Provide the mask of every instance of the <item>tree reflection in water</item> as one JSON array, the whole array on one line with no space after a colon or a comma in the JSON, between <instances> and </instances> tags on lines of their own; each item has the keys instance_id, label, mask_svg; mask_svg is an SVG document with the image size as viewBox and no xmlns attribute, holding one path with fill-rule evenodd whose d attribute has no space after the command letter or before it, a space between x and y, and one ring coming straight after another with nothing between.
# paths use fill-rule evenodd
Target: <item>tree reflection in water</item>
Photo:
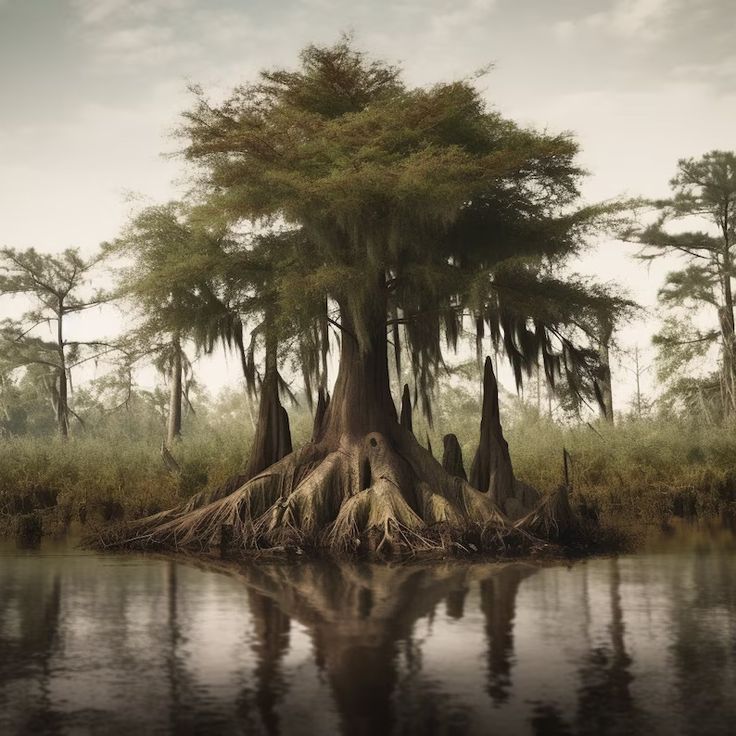
<instances>
[{"instance_id":1,"label":"tree reflection in water","mask_svg":"<svg viewBox=\"0 0 736 736\"><path fill-rule=\"evenodd\" d=\"M19 585L0 608L0 632L4 629L11 611L17 612L19 627L17 635L11 638L0 636L0 732L3 731L3 714L14 711L20 714L21 730L27 734L42 733L52 736L62 733L62 718L54 708L50 692L50 661L60 642L61 581L57 574L52 580L49 587L38 588ZM17 685L12 688L1 687L5 682Z\"/></svg>"},{"instance_id":2,"label":"tree reflection in water","mask_svg":"<svg viewBox=\"0 0 736 736\"><path fill-rule=\"evenodd\" d=\"M481 580L480 585L481 606L486 622L485 628L488 647L488 679L487 690L494 703L498 705L508 700L511 684L511 666L513 655L513 626L517 596L520 584L527 577L536 572L536 568L528 566L514 565L503 569L496 574Z\"/></svg>"},{"instance_id":3,"label":"tree reflection in water","mask_svg":"<svg viewBox=\"0 0 736 736\"><path fill-rule=\"evenodd\" d=\"M307 628L313 640L315 659L325 673L346 734L405 733L461 733L466 723L460 709L453 709L434 683L421 675L421 652L411 639L417 619L433 616L437 606L444 601L449 617L461 620L468 588L479 584L488 640L488 690L492 697L502 699L510 683L515 598L521 581L537 569L527 565L466 564L458 563L389 566L322 562L318 564L255 566L243 570L256 604L251 610L262 642L257 651L259 682L278 672L278 659L286 650L283 637L291 617ZM275 733L274 698L279 695L270 682L258 688L269 693L266 710L259 708L268 734ZM399 655L403 656L410 677L398 678ZM278 604L278 610L263 603L269 599Z\"/></svg>"},{"instance_id":4,"label":"tree reflection in water","mask_svg":"<svg viewBox=\"0 0 736 736\"><path fill-rule=\"evenodd\" d=\"M736 716L736 557L732 538L681 550L677 532L654 555L592 560L572 567L453 562L389 565L325 562L250 564L233 576L159 558L18 554L0 558L0 734L140 733L293 735L318 733L371 734L606 734L731 733Z\"/></svg>"},{"instance_id":5,"label":"tree reflection in water","mask_svg":"<svg viewBox=\"0 0 736 736\"><path fill-rule=\"evenodd\" d=\"M610 623L608 627L608 641L592 645L587 635L589 650L583 657L578 669L577 709L572 722L567 723L556 703L537 703L530 721L535 734L561 736L576 734L628 735L646 732L645 715L636 704L631 692L631 685L634 679L631 673L632 659L627 652L625 642L625 629L621 597L621 577L618 559L610 559L608 565ZM589 610L587 583L583 588L586 610Z\"/></svg>"}]
</instances>

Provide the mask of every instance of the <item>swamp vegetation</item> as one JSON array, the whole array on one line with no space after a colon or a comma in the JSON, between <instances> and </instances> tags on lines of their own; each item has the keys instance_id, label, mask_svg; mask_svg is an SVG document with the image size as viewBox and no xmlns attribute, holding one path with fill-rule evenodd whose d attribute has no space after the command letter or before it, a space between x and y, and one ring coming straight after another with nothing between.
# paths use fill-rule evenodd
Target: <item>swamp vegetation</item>
<instances>
[{"instance_id":1,"label":"swamp vegetation","mask_svg":"<svg viewBox=\"0 0 736 736\"><path fill-rule=\"evenodd\" d=\"M488 105L470 80L411 89L398 68L363 54L347 38L330 47L307 46L296 70L267 70L216 104L198 87L179 131L183 156L197 175L188 200L152 206L137 213L121 235L88 260L71 250L55 256L3 248L0 293L34 302L21 317L2 321L0 367L4 435L0 443L0 512L5 524L36 538L46 516L60 527L92 521L103 523L89 540L104 548L241 552L324 552L387 557L421 553L534 553L549 549L593 550L607 537L610 520L733 512L733 310L730 273L736 170L732 154L713 152L699 162L681 161L671 200L590 204L580 200L581 169L573 137L523 128ZM662 373L672 384L667 407L614 423L611 359L617 327L638 309L614 284L581 279L570 268L576 256L603 235L636 241L647 259L673 249L708 261L671 276L662 298L678 309L698 301L717 307L720 329L679 342L664 330L658 344L671 354ZM198 417L193 357L222 348L235 354L241 364L252 432L243 415L226 417L203 401ZM136 315L135 325L121 337L68 338L67 323L88 309L119 303ZM31 386L53 406L57 439L28 439L18 427L32 430L33 413L22 408ZM672 382L676 371L720 344L716 393L706 379ZM498 363L514 377L517 393L536 380L538 411L499 395ZM72 400L72 372L103 359L113 369ZM668 222L695 215L712 219L719 232L669 234ZM168 395L138 388L135 371L146 362L165 377ZM539 402L542 382L564 412L564 423L543 417ZM662 214L655 225L642 226L633 214L646 203ZM101 289L95 271L103 262L115 268L114 287ZM474 389L451 387L452 375L467 378ZM51 340L37 333L43 324L56 326ZM585 417L596 406L602 419L594 424Z\"/></svg>"}]
</instances>

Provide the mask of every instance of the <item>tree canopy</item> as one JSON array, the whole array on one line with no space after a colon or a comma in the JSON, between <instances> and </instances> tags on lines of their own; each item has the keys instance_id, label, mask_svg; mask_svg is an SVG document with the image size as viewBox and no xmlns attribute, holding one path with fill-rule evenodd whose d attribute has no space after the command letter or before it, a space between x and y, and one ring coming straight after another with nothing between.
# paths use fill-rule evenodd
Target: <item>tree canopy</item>
<instances>
[{"instance_id":1,"label":"tree canopy","mask_svg":"<svg viewBox=\"0 0 736 736\"><path fill-rule=\"evenodd\" d=\"M104 346L98 342L71 340L65 334L66 318L103 303L109 298L102 291L89 288L90 275L102 256L84 259L77 250L69 249L58 255L38 253L34 248L22 251L4 247L0 252L0 296L23 295L31 300L32 306L18 319L7 318L0 323L0 351L9 370L20 367L30 368L48 392L55 406L59 432L64 437L68 434L70 409L68 392L71 370L82 361L90 358L81 354L88 348L95 350ZM54 324L51 339L39 333L38 328Z\"/></svg>"},{"instance_id":2,"label":"tree canopy","mask_svg":"<svg viewBox=\"0 0 736 736\"><path fill-rule=\"evenodd\" d=\"M683 267L668 274L665 284L659 292L660 301L665 307L681 312L678 321L682 327L673 330L667 323L654 342L664 349L665 374L671 375L675 366L683 368L696 356L702 357L710 346L719 344L721 356L721 393L724 412L728 417L736 414L736 335L734 330L733 273L734 248L736 244L736 153L715 150L697 158L682 159L678 162L676 175L670 180L671 198L651 202L660 214L654 224L629 234L631 238L645 246L641 257L646 260L669 254L679 255L684 262ZM718 318L715 329L699 329L691 323L692 309L702 307L712 308ZM694 224L705 229L689 229ZM673 230L672 224L681 228Z\"/></svg>"},{"instance_id":3,"label":"tree canopy","mask_svg":"<svg viewBox=\"0 0 736 736\"><path fill-rule=\"evenodd\" d=\"M258 81L238 87L224 103L213 106L200 89L182 128L186 156L199 164L208 202L234 222L245 220L298 228L306 237L295 247L299 268L285 270L278 283L278 297L285 315L319 308L327 298L338 306L342 332L356 339L363 353L374 350L379 331L390 325L397 362L405 345L427 412L434 376L443 359L442 335L453 348L463 328L463 315L473 320L480 338L488 327L493 341L506 352L520 384L524 370L531 373L541 355L550 381L563 370L573 383L591 375L596 353L584 348L586 324L581 315L610 313L622 304L605 290L563 277L562 267L615 210L609 206L580 207L578 186L583 173L576 161L577 145L569 135L552 135L522 128L489 107L472 84L464 81L408 89L396 67L370 59L344 39L333 47L306 47L298 70L263 71Z\"/></svg>"}]
</instances>

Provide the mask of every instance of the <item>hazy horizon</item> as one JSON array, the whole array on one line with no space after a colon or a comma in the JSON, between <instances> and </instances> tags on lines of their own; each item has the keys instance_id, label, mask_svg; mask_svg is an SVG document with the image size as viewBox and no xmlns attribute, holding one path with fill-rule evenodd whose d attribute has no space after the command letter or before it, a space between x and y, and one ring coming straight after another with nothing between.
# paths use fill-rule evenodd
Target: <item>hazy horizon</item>
<instances>
[{"instance_id":1,"label":"hazy horizon","mask_svg":"<svg viewBox=\"0 0 736 736\"><path fill-rule=\"evenodd\" d=\"M623 195L664 196L679 158L700 155L714 148L734 150L733 121L736 110L736 60L726 0L564 0L556 3L491 0L370 2L354 8L331 0L293 0L281 3L179 0L0 0L0 93L5 102L0 120L0 245L54 251L74 246L87 252L116 235L136 206L183 196L187 171L179 159L161 156L177 149L170 133L190 101L186 85L192 81L217 94L253 77L262 67L295 65L299 50L308 43L332 43L343 32L352 32L357 46L403 67L408 84L421 85L465 77L492 63L492 71L477 82L487 100L505 115L525 124L554 131L573 131L582 148L581 162L591 173L582 190L588 202ZM578 264L581 272L619 281L644 306L653 306L663 277L675 262L661 262L649 269L631 260L631 246L604 242ZM214 389L240 378L237 362L218 357L202 361L200 380ZM647 343L656 326L649 314L621 332L622 346ZM630 376L614 366L614 390L619 409L631 393ZM120 320L100 313L94 318L101 331L115 329Z\"/></svg>"}]
</instances>

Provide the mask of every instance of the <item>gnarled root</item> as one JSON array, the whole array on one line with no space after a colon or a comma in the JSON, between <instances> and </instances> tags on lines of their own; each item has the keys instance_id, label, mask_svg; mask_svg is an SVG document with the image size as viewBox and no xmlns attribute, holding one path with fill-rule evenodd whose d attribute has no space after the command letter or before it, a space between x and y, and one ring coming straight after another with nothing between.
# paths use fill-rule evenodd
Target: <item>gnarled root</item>
<instances>
[{"instance_id":1,"label":"gnarled root","mask_svg":"<svg viewBox=\"0 0 736 736\"><path fill-rule=\"evenodd\" d=\"M567 486L562 485L555 491L545 496L534 510L521 518L513 525L519 530L539 538L556 542L563 542L573 533L577 526L577 520L570 506Z\"/></svg>"},{"instance_id":2,"label":"gnarled root","mask_svg":"<svg viewBox=\"0 0 736 736\"><path fill-rule=\"evenodd\" d=\"M253 538L254 520L259 518L283 496L291 492L320 462L325 455L315 445L308 445L279 461L227 496L203 505L188 503L174 509L105 530L92 544L104 548L116 547L145 549L157 547L175 549L191 548L206 549L221 542L224 526L230 543L248 546Z\"/></svg>"},{"instance_id":3,"label":"gnarled root","mask_svg":"<svg viewBox=\"0 0 736 736\"><path fill-rule=\"evenodd\" d=\"M393 552L398 548L407 551L433 547L430 540L421 535L426 526L423 521L406 502L398 489L389 479L377 479L375 484L353 496L343 505L337 519L327 536L328 546L337 551L357 551L362 543L368 550L377 554Z\"/></svg>"},{"instance_id":4,"label":"gnarled root","mask_svg":"<svg viewBox=\"0 0 736 736\"><path fill-rule=\"evenodd\" d=\"M323 529L334 520L345 497L346 490L350 488L350 468L348 460L343 452L336 451L329 454L290 494L280 497L267 512L255 524L255 538L259 546L276 547L314 547Z\"/></svg>"},{"instance_id":5,"label":"gnarled root","mask_svg":"<svg viewBox=\"0 0 736 736\"><path fill-rule=\"evenodd\" d=\"M559 529L568 524L562 500L545 499L539 509L513 524L497 507L489 494L479 492L461 477L450 475L409 432L401 432L392 440L377 432L358 439L344 435L336 449L312 442L266 469L225 497L198 507L186 506L106 531L96 545L104 547L150 548L208 550L219 547L222 551L311 550L327 549L335 553L364 553L381 556L425 552L486 551L496 554L532 549L544 543L540 539L559 538Z\"/></svg>"}]
</instances>

